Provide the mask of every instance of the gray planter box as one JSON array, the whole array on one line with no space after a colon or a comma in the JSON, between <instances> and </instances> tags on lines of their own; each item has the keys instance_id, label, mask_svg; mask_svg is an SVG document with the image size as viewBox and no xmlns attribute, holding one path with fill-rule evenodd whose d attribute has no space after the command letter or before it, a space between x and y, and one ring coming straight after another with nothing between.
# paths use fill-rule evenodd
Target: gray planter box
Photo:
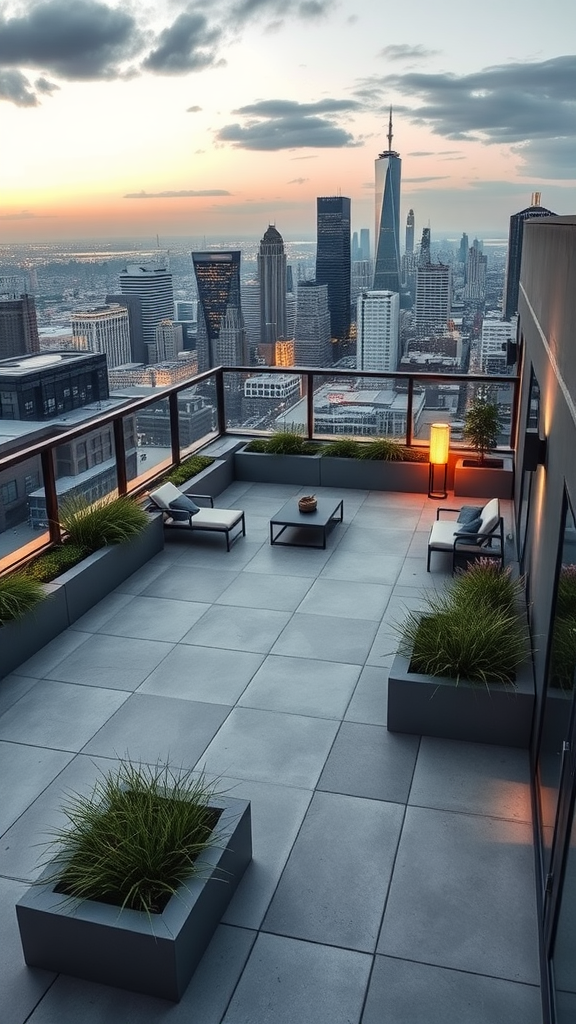
<instances>
[{"instance_id":1,"label":"gray planter box","mask_svg":"<svg viewBox=\"0 0 576 1024\"><path fill-rule=\"evenodd\" d=\"M178 486L185 493L207 494L214 498L234 482L234 463L232 458L228 459L216 459L212 465L198 474L190 478L183 484Z\"/></svg>"},{"instance_id":2,"label":"gray planter box","mask_svg":"<svg viewBox=\"0 0 576 1024\"><path fill-rule=\"evenodd\" d=\"M464 462L470 460L466 458L461 458L456 461L454 472L454 495L459 496L511 499L513 495L514 475L514 465L512 457L504 456L502 460L504 464L502 468L471 466L465 466Z\"/></svg>"},{"instance_id":3,"label":"gray planter box","mask_svg":"<svg viewBox=\"0 0 576 1024\"><path fill-rule=\"evenodd\" d=\"M488 688L479 684L409 672L409 659L397 653L390 671L388 690L387 726L390 731L416 734L525 748L529 747L535 699L532 665L529 661L518 669L515 687L493 684Z\"/></svg>"},{"instance_id":4,"label":"gray planter box","mask_svg":"<svg viewBox=\"0 0 576 1024\"><path fill-rule=\"evenodd\" d=\"M61 895L56 894L52 884L42 884L42 878L55 870L48 866L36 885L32 886L15 906L25 960L28 965L175 1001L180 1000L252 856L250 805L248 801L225 797L212 800L212 806L224 808L217 828L222 840L217 847L207 850L201 857L202 877L192 879L171 898L162 914L149 917L144 912L127 910L94 901L84 901L72 905Z\"/></svg>"},{"instance_id":5,"label":"gray planter box","mask_svg":"<svg viewBox=\"0 0 576 1024\"><path fill-rule=\"evenodd\" d=\"M65 588L56 583L44 585L48 596L20 619L9 621L0 627L0 679L14 670L57 636L69 625L67 600Z\"/></svg>"},{"instance_id":6,"label":"gray planter box","mask_svg":"<svg viewBox=\"0 0 576 1024\"><path fill-rule=\"evenodd\" d=\"M46 586L49 597L20 619L0 627L0 679L17 668L58 635L150 559L164 547L163 518L161 514L151 514L149 523L142 534L125 543L104 548L96 552Z\"/></svg>"},{"instance_id":7,"label":"gray planter box","mask_svg":"<svg viewBox=\"0 0 576 1024\"><path fill-rule=\"evenodd\" d=\"M348 488L419 493L428 493L429 463L393 462L344 458L326 456L320 458L320 482L322 486L337 488Z\"/></svg>"},{"instance_id":8,"label":"gray planter box","mask_svg":"<svg viewBox=\"0 0 576 1024\"><path fill-rule=\"evenodd\" d=\"M248 452L243 449L234 454L234 471L236 480L267 483L286 483L314 487L320 486L320 465L322 461L319 455L279 455L264 453Z\"/></svg>"},{"instance_id":9,"label":"gray planter box","mask_svg":"<svg viewBox=\"0 0 576 1024\"><path fill-rule=\"evenodd\" d=\"M58 578L57 582L65 588L68 610L68 625L75 621L164 548L163 516L159 514L150 514L150 522L142 534L124 543L103 548L89 556Z\"/></svg>"}]
</instances>

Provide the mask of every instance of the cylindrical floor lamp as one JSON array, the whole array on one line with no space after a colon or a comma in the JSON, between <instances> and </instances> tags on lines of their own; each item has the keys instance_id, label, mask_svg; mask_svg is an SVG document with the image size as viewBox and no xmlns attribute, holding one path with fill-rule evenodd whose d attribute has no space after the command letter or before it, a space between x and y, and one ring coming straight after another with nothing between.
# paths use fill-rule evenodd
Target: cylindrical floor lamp
<instances>
[{"instance_id":1,"label":"cylindrical floor lamp","mask_svg":"<svg viewBox=\"0 0 576 1024\"><path fill-rule=\"evenodd\" d=\"M430 428L429 483L428 497L442 499L447 497L446 487L450 440L450 423L433 423ZM435 486L438 475L442 470L441 478L442 490Z\"/></svg>"}]
</instances>

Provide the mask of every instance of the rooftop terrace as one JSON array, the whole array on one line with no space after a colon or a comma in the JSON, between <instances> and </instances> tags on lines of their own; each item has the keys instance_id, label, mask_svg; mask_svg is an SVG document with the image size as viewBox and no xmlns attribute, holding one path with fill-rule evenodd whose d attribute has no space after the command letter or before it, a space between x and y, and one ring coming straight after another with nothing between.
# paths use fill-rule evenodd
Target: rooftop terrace
<instances>
[{"instance_id":1,"label":"rooftop terrace","mask_svg":"<svg viewBox=\"0 0 576 1024\"><path fill-rule=\"evenodd\" d=\"M0 813L0 916L2 1019L8 1024L468 1024L537 1024L541 1021L528 756L526 751L389 733L386 728L386 680L396 643L392 625L407 607L418 607L423 587L442 587L448 575L425 570L426 540L436 505L424 495L357 491L326 492L344 500L344 522L331 532L326 550L269 547L268 521L299 487L234 483L217 502L246 510L247 534L227 553L220 537L168 535L164 551L0 685L0 759L4 784ZM149 763L162 759L222 777L222 786L252 801L254 858L180 1005L24 967L13 905L38 870L43 832L60 822L63 791L89 789L97 771L125 754Z\"/></svg>"}]
</instances>

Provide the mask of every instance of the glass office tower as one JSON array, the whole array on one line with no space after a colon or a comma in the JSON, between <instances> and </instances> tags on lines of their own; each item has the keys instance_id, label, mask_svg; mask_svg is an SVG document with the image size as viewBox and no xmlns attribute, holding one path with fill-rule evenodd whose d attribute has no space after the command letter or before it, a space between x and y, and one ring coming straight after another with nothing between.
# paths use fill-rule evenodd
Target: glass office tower
<instances>
[{"instance_id":1,"label":"glass office tower","mask_svg":"<svg viewBox=\"0 0 576 1024\"><path fill-rule=\"evenodd\" d=\"M398 153L392 150L392 111L390 110L388 138L388 149L380 154L375 162L375 239L376 251L373 290L400 292L399 212L400 208L401 160Z\"/></svg>"},{"instance_id":2,"label":"glass office tower","mask_svg":"<svg viewBox=\"0 0 576 1024\"><path fill-rule=\"evenodd\" d=\"M338 196L317 198L317 235L316 284L328 286L328 305L331 321L331 334L332 338L345 339L349 337L350 325L351 238L350 233L350 222L351 202L349 198Z\"/></svg>"},{"instance_id":3,"label":"glass office tower","mask_svg":"<svg viewBox=\"0 0 576 1024\"><path fill-rule=\"evenodd\" d=\"M243 365L246 361L244 320L242 315L240 292L240 251L211 251L207 252L193 252L192 257L198 291L198 339L197 344L198 369L201 373L217 365Z\"/></svg>"}]
</instances>

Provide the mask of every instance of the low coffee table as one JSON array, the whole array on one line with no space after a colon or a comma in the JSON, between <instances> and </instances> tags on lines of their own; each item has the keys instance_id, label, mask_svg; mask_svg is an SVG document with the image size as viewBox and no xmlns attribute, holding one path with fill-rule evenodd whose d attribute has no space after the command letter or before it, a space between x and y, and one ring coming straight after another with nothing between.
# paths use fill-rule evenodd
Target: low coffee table
<instances>
[{"instance_id":1,"label":"low coffee table","mask_svg":"<svg viewBox=\"0 0 576 1024\"><path fill-rule=\"evenodd\" d=\"M293 499L285 504L270 521L270 545L295 546L326 548L327 532L337 523L343 521L343 499L335 503L333 499L325 498L318 498L316 511L303 513L298 510L298 499ZM318 535L322 543L312 543L296 540L279 540L283 533L289 528L310 530L310 535ZM275 533L275 527L279 529Z\"/></svg>"}]
</instances>

